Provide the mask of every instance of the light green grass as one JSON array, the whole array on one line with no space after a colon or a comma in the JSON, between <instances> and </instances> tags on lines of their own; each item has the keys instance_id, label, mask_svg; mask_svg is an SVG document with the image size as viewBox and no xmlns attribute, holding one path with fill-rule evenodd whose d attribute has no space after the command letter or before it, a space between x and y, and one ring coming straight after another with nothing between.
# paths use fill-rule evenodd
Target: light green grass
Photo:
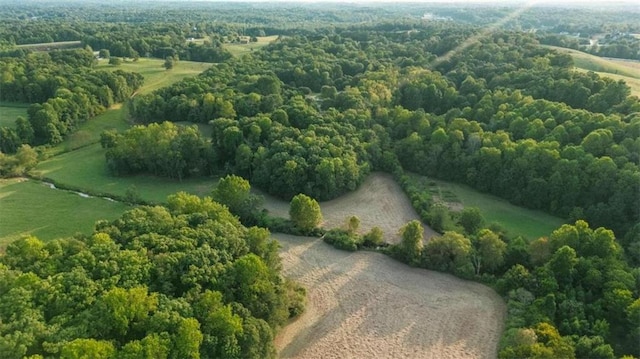
<instances>
[{"instance_id":1,"label":"light green grass","mask_svg":"<svg viewBox=\"0 0 640 359\"><path fill-rule=\"evenodd\" d=\"M425 190L441 195L445 201L458 203L465 207L476 207L480 209L487 223L495 222L505 229L509 236L519 236L531 240L548 235L565 222L560 218L541 212L519 207L497 197L479 192L467 186L433 179L413 174L410 177Z\"/></svg>"},{"instance_id":2,"label":"light green grass","mask_svg":"<svg viewBox=\"0 0 640 359\"><path fill-rule=\"evenodd\" d=\"M31 234L43 240L67 237L79 232L87 234L91 232L95 221L102 219L112 220L120 216L123 212L131 207L121 203L113 202L100 198L84 198L74 193L49 188L43 184L35 181L18 179L0 180L0 252L9 242Z\"/></svg>"},{"instance_id":3,"label":"light green grass","mask_svg":"<svg viewBox=\"0 0 640 359\"><path fill-rule=\"evenodd\" d=\"M75 188L85 189L91 193L101 193L119 196L124 196L129 188L134 186L143 200L156 203L163 203L168 195L181 191L187 192L202 196L209 195L218 179L201 177L188 179L181 181L146 175L123 177L115 177L110 174L106 165L105 156L105 150L101 148L100 144L95 144L56 156L42 162L36 167L34 173L53 180L58 183Z\"/></svg>"},{"instance_id":4,"label":"light green grass","mask_svg":"<svg viewBox=\"0 0 640 359\"><path fill-rule=\"evenodd\" d=\"M278 38L278 35L272 35L274 36L257 37L258 42L250 42L246 44L224 44L223 47L230 52L233 56L240 57L251 52L259 49L265 46L274 41Z\"/></svg>"},{"instance_id":5,"label":"light green grass","mask_svg":"<svg viewBox=\"0 0 640 359\"><path fill-rule=\"evenodd\" d=\"M571 49L553 46L549 46L545 45L545 47L557 50L557 51L567 53L571 55L577 68L583 69L589 71L619 75L640 79L640 62L628 61L628 60L604 58L596 56L583 52Z\"/></svg>"},{"instance_id":6,"label":"light green grass","mask_svg":"<svg viewBox=\"0 0 640 359\"><path fill-rule=\"evenodd\" d=\"M21 116L25 118L27 117L27 110L28 104L17 104L2 102L0 102L0 127L8 127L15 128L15 121L17 117Z\"/></svg>"},{"instance_id":7,"label":"light green grass","mask_svg":"<svg viewBox=\"0 0 640 359\"><path fill-rule=\"evenodd\" d=\"M213 65L208 63L178 60L170 71L164 68L164 60L148 58L141 58L137 61L128 60L117 66L109 65L106 59L100 60L97 66L98 69L106 69L115 70L120 69L124 71L141 73L144 77L144 84L136 93L143 94L151 92L160 88L169 86L189 76L196 76Z\"/></svg>"}]
</instances>

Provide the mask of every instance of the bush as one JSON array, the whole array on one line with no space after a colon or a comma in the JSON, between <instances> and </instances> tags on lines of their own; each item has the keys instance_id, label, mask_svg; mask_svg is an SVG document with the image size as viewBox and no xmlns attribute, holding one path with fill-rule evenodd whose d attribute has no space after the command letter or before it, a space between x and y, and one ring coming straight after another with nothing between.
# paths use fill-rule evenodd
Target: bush
<instances>
[{"instance_id":1,"label":"bush","mask_svg":"<svg viewBox=\"0 0 640 359\"><path fill-rule=\"evenodd\" d=\"M331 229L323 236L323 240L327 243L338 249L346 250L351 251L356 251L358 248L358 244L357 237L349 234L347 231L340 229Z\"/></svg>"},{"instance_id":2,"label":"bush","mask_svg":"<svg viewBox=\"0 0 640 359\"><path fill-rule=\"evenodd\" d=\"M367 233L362 237L362 246L368 248L376 248L382 246L384 243L384 236L382 231L378 226L374 227Z\"/></svg>"}]
</instances>

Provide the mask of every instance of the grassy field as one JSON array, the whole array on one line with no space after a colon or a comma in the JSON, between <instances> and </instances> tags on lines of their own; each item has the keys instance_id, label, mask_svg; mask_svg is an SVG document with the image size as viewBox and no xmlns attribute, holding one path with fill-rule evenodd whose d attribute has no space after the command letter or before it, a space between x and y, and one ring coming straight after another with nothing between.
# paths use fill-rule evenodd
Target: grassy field
<instances>
[{"instance_id":1,"label":"grassy field","mask_svg":"<svg viewBox=\"0 0 640 359\"><path fill-rule=\"evenodd\" d=\"M162 87L168 86L188 76L196 76L211 65L207 63L181 61L169 72L162 67L164 60L144 58L136 62L126 62L119 66L108 65L107 60L100 60L98 68L112 70L121 69L126 71L137 72L145 77L144 84L137 93L142 94L151 92ZM131 125L128 121L126 104L116 104L105 112L81 125L78 131L71 135L62 143L49 150L48 155L53 156L68 151L77 149L98 142L103 131L113 129L124 132Z\"/></svg>"},{"instance_id":2,"label":"grassy field","mask_svg":"<svg viewBox=\"0 0 640 359\"><path fill-rule=\"evenodd\" d=\"M584 70L622 75L634 78L640 78L640 62L620 59L604 58L576 50L554 46L543 45L545 47L569 54L573 57L575 66Z\"/></svg>"},{"instance_id":3,"label":"grassy field","mask_svg":"<svg viewBox=\"0 0 640 359\"><path fill-rule=\"evenodd\" d=\"M576 70L583 72L592 71L603 77L608 77L616 80L624 80L631 90L631 94L640 97L640 62L631 60L618 59L598 57L587 53L571 49L553 46L543 45L545 47L569 54L573 57Z\"/></svg>"},{"instance_id":4,"label":"grassy field","mask_svg":"<svg viewBox=\"0 0 640 359\"><path fill-rule=\"evenodd\" d=\"M213 178L202 178L186 179L181 182L174 180L144 175L125 177L116 177L109 174L105 159L105 152L98 143L53 157L40 163L33 172L39 175L49 178L58 183L75 188L85 189L94 193L100 193L124 196L129 188L135 187L141 198L147 201L159 203L165 201L167 196L179 191L184 191L199 195L208 195L212 189L217 180Z\"/></svg>"},{"instance_id":5,"label":"grassy field","mask_svg":"<svg viewBox=\"0 0 640 359\"><path fill-rule=\"evenodd\" d=\"M27 110L28 104L10 103L4 102L0 102L0 127L9 127L13 128L15 125L15 121L18 116L27 117Z\"/></svg>"},{"instance_id":6,"label":"grassy field","mask_svg":"<svg viewBox=\"0 0 640 359\"><path fill-rule=\"evenodd\" d=\"M274 36L257 37L258 42L250 42L246 44L223 44L224 48L230 52L233 55L237 57L247 54L255 50L257 50L265 46L274 41L278 38L278 35L272 35Z\"/></svg>"},{"instance_id":7,"label":"grassy field","mask_svg":"<svg viewBox=\"0 0 640 359\"><path fill-rule=\"evenodd\" d=\"M118 66L109 65L108 60L104 59L100 60L97 68L102 69L110 69L115 70L120 69L124 71L136 72L144 75L144 85L137 92L141 94L148 93L160 88L168 86L185 78L191 76L196 76L211 66L213 64L209 63L186 61L178 61L171 70L166 70L163 66L165 60L148 58L141 58L135 62L129 60Z\"/></svg>"},{"instance_id":8,"label":"grassy field","mask_svg":"<svg viewBox=\"0 0 640 359\"><path fill-rule=\"evenodd\" d=\"M43 240L50 240L56 238L71 236L78 232L90 233L95 222L100 219L115 219L130 206L121 203L111 202L101 198L84 198L75 193L52 189L35 181L19 179L0 180L0 250L9 242L27 235L33 235Z\"/></svg>"},{"instance_id":9,"label":"grassy field","mask_svg":"<svg viewBox=\"0 0 640 359\"><path fill-rule=\"evenodd\" d=\"M506 201L497 197L481 193L466 186L428 178L412 174L412 179L425 190L428 190L431 194L456 207L476 207L480 209L486 221L498 223L512 236L521 236L527 239L532 240L543 236L547 236L565 222L561 219L542 212L528 209L513 205Z\"/></svg>"}]
</instances>

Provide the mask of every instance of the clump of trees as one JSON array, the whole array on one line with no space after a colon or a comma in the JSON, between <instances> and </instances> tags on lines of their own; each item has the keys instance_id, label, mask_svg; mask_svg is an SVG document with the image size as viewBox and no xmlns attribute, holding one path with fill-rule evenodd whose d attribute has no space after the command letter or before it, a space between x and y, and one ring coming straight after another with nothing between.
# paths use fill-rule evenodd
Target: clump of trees
<instances>
[{"instance_id":1,"label":"clump of trees","mask_svg":"<svg viewBox=\"0 0 640 359\"><path fill-rule=\"evenodd\" d=\"M127 130L121 134L111 131L101 133L101 145L108 150L105 155L109 169L116 175L128 175L144 172L180 180L195 174L210 174L211 151L196 125L188 126L177 125L170 122L164 122L160 124L151 124L147 126L138 125Z\"/></svg>"},{"instance_id":2,"label":"clump of trees","mask_svg":"<svg viewBox=\"0 0 640 359\"><path fill-rule=\"evenodd\" d=\"M282 279L277 244L263 228L242 226L224 207L207 197L202 199L183 193L169 196L166 207L139 207L126 212L114 222L100 221L91 235L45 242L29 237L10 243L0 258L0 321L0 350L5 358L20 358L30 355L105 358L136 358L144 356L159 358L275 358L273 339L276 330L304 308L304 289Z\"/></svg>"}]
</instances>

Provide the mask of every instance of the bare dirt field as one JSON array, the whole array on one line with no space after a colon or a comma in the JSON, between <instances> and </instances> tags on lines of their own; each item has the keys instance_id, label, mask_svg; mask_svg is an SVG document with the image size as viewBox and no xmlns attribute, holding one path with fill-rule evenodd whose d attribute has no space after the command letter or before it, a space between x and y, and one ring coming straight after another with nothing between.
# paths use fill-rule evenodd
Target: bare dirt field
<instances>
[{"instance_id":1,"label":"bare dirt field","mask_svg":"<svg viewBox=\"0 0 640 359\"><path fill-rule=\"evenodd\" d=\"M400 239L398 232L400 228L408 222L419 217L401 188L390 175L381 173L372 173L356 191L351 192L333 200L320 203L321 209L324 219L322 226L328 229L343 226L351 216L356 215L360 220L360 232L365 233L375 226L379 227L384 231L386 241L390 243L397 243ZM288 218L289 203L265 194L265 208L273 215ZM423 223L425 230L423 238L427 239L438 234Z\"/></svg>"},{"instance_id":2,"label":"bare dirt field","mask_svg":"<svg viewBox=\"0 0 640 359\"><path fill-rule=\"evenodd\" d=\"M409 267L382 254L371 252L347 252L334 249L319 239L278 234L274 236L282 243L281 253L285 275L307 287L308 298L307 309L302 316L282 330L275 340L280 358L363 358L495 358L505 316L505 305L499 296L489 288L477 283L461 280L450 275Z\"/></svg>"}]
</instances>

